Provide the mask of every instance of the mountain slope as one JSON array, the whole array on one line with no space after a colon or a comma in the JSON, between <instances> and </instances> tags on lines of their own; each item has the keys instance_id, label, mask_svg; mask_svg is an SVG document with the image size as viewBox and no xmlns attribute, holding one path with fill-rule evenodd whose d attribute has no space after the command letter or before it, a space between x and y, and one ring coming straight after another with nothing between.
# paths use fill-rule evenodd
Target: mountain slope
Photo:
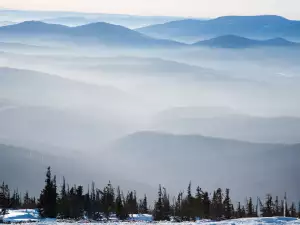
<instances>
[{"instance_id":1,"label":"mountain slope","mask_svg":"<svg viewBox=\"0 0 300 225\"><path fill-rule=\"evenodd\" d=\"M119 184L124 191L131 190L135 187L140 197L145 193L153 193L152 196L154 196L155 190L150 186L139 182L135 180L129 180L125 177L122 177L115 173L108 167L107 168L102 165L100 158L92 160L92 158L87 158L85 154L79 155L71 155L67 157L57 157L41 152L44 150L36 151L16 146L0 144L0 172L1 182L4 182L8 184L12 191L16 189L23 193L28 190L31 195L38 196L44 185L46 167L51 166L53 174L57 175L57 180L58 186L61 186L63 177L64 176L69 185L84 185L85 190L87 190L89 184L93 181L95 182L97 187L101 188L110 181L116 186Z\"/></svg>"},{"instance_id":2,"label":"mountain slope","mask_svg":"<svg viewBox=\"0 0 300 225\"><path fill-rule=\"evenodd\" d=\"M228 35L234 35L255 38L273 38L277 37L292 38L300 38L300 21L296 21L288 20L282 17L269 15L271 16L227 16L214 19L201 21L199 20L187 20L175 21L163 24L155 25L150 26L138 29L136 30L147 35L159 38L169 38L178 39L181 37L195 37L213 38L217 36Z\"/></svg>"},{"instance_id":3,"label":"mountain slope","mask_svg":"<svg viewBox=\"0 0 300 225\"><path fill-rule=\"evenodd\" d=\"M262 196L271 190L273 194L281 195L286 190L291 198L296 199L300 197L297 188L299 185L299 176L296 172L299 168L298 159L300 155L300 145L292 145L256 144L238 141L212 138L194 135L171 135L166 133L140 132L126 137L120 140L112 147L108 153L112 157L122 170L124 174L129 174L134 177L139 177L146 182L153 183L162 182L165 186L176 190L184 188L190 180L195 185L199 185L210 190L219 187L225 188L226 187L231 188L235 200L243 200L245 195L252 196ZM143 174L147 174L147 177L143 178Z\"/></svg>"},{"instance_id":4,"label":"mountain slope","mask_svg":"<svg viewBox=\"0 0 300 225\"><path fill-rule=\"evenodd\" d=\"M183 44L176 42L165 40L159 40L151 38L137 32L124 27L102 22L94 23L75 27L71 27L54 24L49 24L37 21L27 21L22 23L8 26L0 27L0 35L7 38L11 37L15 39L19 37L20 38L45 38L45 40L51 40L51 38L61 41L66 41L86 45L90 42L95 44L96 43L105 45L128 46L144 47L155 46L161 47L176 46L182 46Z\"/></svg>"},{"instance_id":5,"label":"mountain slope","mask_svg":"<svg viewBox=\"0 0 300 225\"><path fill-rule=\"evenodd\" d=\"M216 137L247 141L265 143L288 143L292 144L296 143L300 143L300 118L294 117L260 117L244 115L240 113L220 108L191 108L172 108L158 114L155 118L153 124L153 129L176 134L183 134L188 135L195 134Z\"/></svg>"},{"instance_id":6,"label":"mountain slope","mask_svg":"<svg viewBox=\"0 0 300 225\"><path fill-rule=\"evenodd\" d=\"M196 46L203 46L221 48L241 48L262 47L293 47L297 46L297 44L293 42L288 41L282 38L277 38L266 40L261 41L257 40L254 40L238 36L232 35L226 35L207 40L198 42L193 45Z\"/></svg>"}]
</instances>

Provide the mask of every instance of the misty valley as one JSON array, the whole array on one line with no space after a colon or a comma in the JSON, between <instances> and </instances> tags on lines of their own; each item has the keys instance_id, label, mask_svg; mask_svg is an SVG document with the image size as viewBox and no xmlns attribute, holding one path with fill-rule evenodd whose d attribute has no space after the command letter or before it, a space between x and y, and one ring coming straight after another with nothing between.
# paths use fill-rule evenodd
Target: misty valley
<instances>
[{"instance_id":1,"label":"misty valley","mask_svg":"<svg viewBox=\"0 0 300 225\"><path fill-rule=\"evenodd\" d=\"M44 187L45 170L50 166L60 188L65 176L70 184L82 185L87 190L92 182L102 188L110 181L116 188L119 184L125 193L135 189L139 199L147 194L149 206L154 207L159 184L167 188L171 201L182 190L186 190L190 181L193 185L193 195L198 185L210 193L219 188L223 190L229 189L234 206L250 197L264 199L266 194L283 198L286 192L290 203L298 204L300 197L300 103L300 21L294 21L278 16L235 16L196 20L176 17L153 17L129 16L125 19L117 15L64 14L56 12L49 13L0 10L0 180L23 193L27 191L37 198Z\"/></svg>"}]
</instances>

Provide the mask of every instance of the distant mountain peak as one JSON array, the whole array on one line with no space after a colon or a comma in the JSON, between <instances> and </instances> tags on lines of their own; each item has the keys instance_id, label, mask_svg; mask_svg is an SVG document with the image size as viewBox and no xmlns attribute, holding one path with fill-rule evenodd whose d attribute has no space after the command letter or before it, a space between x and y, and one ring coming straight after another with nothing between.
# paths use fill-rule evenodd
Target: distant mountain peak
<instances>
[{"instance_id":1,"label":"distant mountain peak","mask_svg":"<svg viewBox=\"0 0 300 225\"><path fill-rule=\"evenodd\" d=\"M285 46L286 47L293 46L297 45L297 43L291 42L283 38L276 38L265 40L255 40L235 35L225 35L195 43L194 45L199 46L204 46L222 48L238 48L259 47L281 47Z\"/></svg>"}]
</instances>

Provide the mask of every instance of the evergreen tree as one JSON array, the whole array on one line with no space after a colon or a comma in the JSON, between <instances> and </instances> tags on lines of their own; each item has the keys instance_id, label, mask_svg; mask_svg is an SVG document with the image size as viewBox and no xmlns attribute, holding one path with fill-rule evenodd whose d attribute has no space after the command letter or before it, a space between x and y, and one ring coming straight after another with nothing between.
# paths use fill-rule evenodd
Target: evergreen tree
<instances>
[{"instance_id":1,"label":"evergreen tree","mask_svg":"<svg viewBox=\"0 0 300 225\"><path fill-rule=\"evenodd\" d=\"M203 198L203 194L202 189L198 186L196 190L195 201L194 199L195 205L194 203L195 212L195 216L202 218L204 218L204 208L203 203L204 199Z\"/></svg>"},{"instance_id":2,"label":"evergreen tree","mask_svg":"<svg viewBox=\"0 0 300 225\"><path fill-rule=\"evenodd\" d=\"M274 207L273 211L274 209L273 215L276 216L281 216L283 215L283 211L282 213L281 209L278 196L276 196L274 203Z\"/></svg>"},{"instance_id":3,"label":"evergreen tree","mask_svg":"<svg viewBox=\"0 0 300 225\"><path fill-rule=\"evenodd\" d=\"M66 184L65 177L63 177L63 184L62 184L59 196L58 203L58 211L61 218L70 218L70 210L69 199L70 201L69 191L66 190Z\"/></svg>"},{"instance_id":4,"label":"evergreen tree","mask_svg":"<svg viewBox=\"0 0 300 225\"><path fill-rule=\"evenodd\" d=\"M158 198L155 204L154 211L154 218L156 221L160 221L163 220L164 215L163 208L162 190L161 185L160 184L159 186L158 193Z\"/></svg>"},{"instance_id":5,"label":"evergreen tree","mask_svg":"<svg viewBox=\"0 0 300 225\"><path fill-rule=\"evenodd\" d=\"M243 215L242 211L241 204L239 201L238 204L236 212L236 216L234 217L238 218L242 218L242 213Z\"/></svg>"},{"instance_id":6,"label":"evergreen tree","mask_svg":"<svg viewBox=\"0 0 300 225\"><path fill-rule=\"evenodd\" d=\"M223 202L224 211L224 215L226 219L231 219L233 215L232 206L232 205L230 197L230 191L231 190L227 189L226 190L225 198Z\"/></svg>"},{"instance_id":7,"label":"evergreen tree","mask_svg":"<svg viewBox=\"0 0 300 225\"><path fill-rule=\"evenodd\" d=\"M141 202L140 213L147 214L148 212L148 204L147 197L145 194L144 197L142 201Z\"/></svg>"},{"instance_id":8,"label":"evergreen tree","mask_svg":"<svg viewBox=\"0 0 300 225\"><path fill-rule=\"evenodd\" d=\"M11 204L10 203L10 191L8 185L7 185L3 182L1 186L0 187L0 207L2 210L2 212L0 212L0 216L2 214L6 214L7 208L10 208Z\"/></svg>"},{"instance_id":9,"label":"evergreen tree","mask_svg":"<svg viewBox=\"0 0 300 225\"><path fill-rule=\"evenodd\" d=\"M297 210L294 202L293 201L289 209L289 216L293 217L297 217Z\"/></svg>"},{"instance_id":10,"label":"evergreen tree","mask_svg":"<svg viewBox=\"0 0 300 225\"><path fill-rule=\"evenodd\" d=\"M51 169L49 166L47 169L45 184L45 185L44 189L41 192L39 202L39 206L40 215L45 218L45 217L50 218L56 218L57 213L56 210L57 200L56 183L56 179L55 175L53 179L52 180Z\"/></svg>"},{"instance_id":11,"label":"evergreen tree","mask_svg":"<svg viewBox=\"0 0 300 225\"><path fill-rule=\"evenodd\" d=\"M223 216L223 200L222 191L219 187L215 192L214 190L211 206L211 215L214 220L221 220L221 219Z\"/></svg>"},{"instance_id":12,"label":"evergreen tree","mask_svg":"<svg viewBox=\"0 0 300 225\"><path fill-rule=\"evenodd\" d=\"M164 216L164 220L168 220L170 219L169 217L171 213L171 209L170 204L169 197L167 193L166 188L163 188L163 208Z\"/></svg>"},{"instance_id":13,"label":"evergreen tree","mask_svg":"<svg viewBox=\"0 0 300 225\"><path fill-rule=\"evenodd\" d=\"M102 209L107 219L108 219L110 215L113 211L115 208L115 198L114 189L111 183L109 182L107 186L104 188L102 193L101 194L101 201Z\"/></svg>"},{"instance_id":14,"label":"evergreen tree","mask_svg":"<svg viewBox=\"0 0 300 225\"><path fill-rule=\"evenodd\" d=\"M208 219L210 218L210 213L211 215L210 209L211 201L210 201L208 192L205 192L203 195L203 216L204 214L203 218Z\"/></svg>"},{"instance_id":15,"label":"evergreen tree","mask_svg":"<svg viewBox=\"0 0 300 225\"><path fill-rule=\"evenodd\" d=\"M116 208L115 213L116 211L116 216L121 220L123 220L127 218L128 218L128 216L125 209L123 200L122 199L120 188L118 186L117 190L116 201Z\"/></svg>"},{"instance_id":16,"label":"evergreen tree","mask_svg":"<svg viewBox=\"0 0 300 225\"><path fill-rule=\"evenodd\" d=\"M253 202L251 196L247 202L246 212L247 216L248 217L255 217L256 215L256 213L254 211L254 207Z\"/></svg>"},{"instance_id":17,"label":"evergreen tree","mask_svg":"<svg viewBox=\"0 0 300 225\"><path fill-rule=\"evenodd\" d=\"M265 204L263 205L261 205L261 212L263 217L272 217L273 215L273 210L274 212L273 208L274 204L273 203L272 197L269 193L266 197Z\"/></svg>"},{"instance_id":18,"label":"evergreen tree","mask_svg":"<svg viewBox=\"0 0 300 225\"><path fill-rule=\"evenodd\" d=\"M19 209L21 206L21 200L20 195L18 191L19 190L14 190L13 194L10 200L10 207L14 209Z\"/></svg>"}]
</instances>

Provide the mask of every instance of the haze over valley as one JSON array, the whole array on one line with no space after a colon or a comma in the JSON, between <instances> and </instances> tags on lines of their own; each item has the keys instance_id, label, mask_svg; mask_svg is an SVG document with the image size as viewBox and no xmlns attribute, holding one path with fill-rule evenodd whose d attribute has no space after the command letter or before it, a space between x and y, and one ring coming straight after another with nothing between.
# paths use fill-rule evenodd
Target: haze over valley
<instances>
[{"instance_id":1,"label":"haze over valley","mask_svg":"<svg viewBox=\"0 0 300 225\"><path fill-rule=\"evenodd\" d=\"M0 176L10 185L25 191L29 189L36 194L41 188L45 169L50 163L60 182L65 175L71 182L87 184L93 181L103 186L109 181L128 190L134 186L140 196L147 192L151 200L155 199L158 183L168 187L171 194L176 195L178 190L185 189L189 181L209 190L217 187L230 188L236 201L243 201L245 196L263 196L271 190L272 194L282 196L286 191L290 198L298 201L300 197L299 189L300 125L300 31L300 21L287 19L280 16L228 16L210 19L201 16L192 19L179 16L138 16L85 13L28 11L0 9Z\"/></svg>"}]
</instances>

